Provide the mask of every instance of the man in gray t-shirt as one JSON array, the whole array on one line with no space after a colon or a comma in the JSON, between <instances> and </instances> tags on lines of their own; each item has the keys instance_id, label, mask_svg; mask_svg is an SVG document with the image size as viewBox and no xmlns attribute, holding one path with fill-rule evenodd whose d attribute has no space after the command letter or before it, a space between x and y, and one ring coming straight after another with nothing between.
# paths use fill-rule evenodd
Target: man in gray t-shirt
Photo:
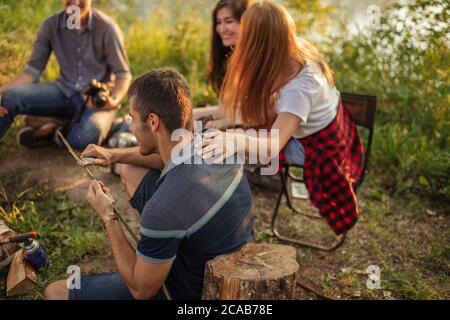
<instances>
[{"instance_id":1,"label":"man in gray t-shirt","mask_svg":"<svg viewBox=\"0 0 450 320\"><path fill-rule=\"evenodd\" d=\"M89 143L102 143L110 130L115 112L121 100L126 94L131 78L130 70L121 31L115 22L103 12L92 8L90 0L66 0L64 10L48 18L42 23L35 40L30 58L22 72L0 88L0 140L10 127L18 114L75 120L64 131L70 144L77 149L84 149ZM43 132L51 133L59 122L55 121L47 124L47 130L36 131L31 128L24 128L19 135L19 141L23 146L34 147L46 142L50 135L43 134ZM83 89L94 79L99 82L111 85L110 91L103 103L85 94ZM37 83L46 66L52 51L59 63L60 73L56 81L44 83Z\"/></svg>"},{"instance_id":2,"label":"man in gray t-shirt","mask_svg":"<svg viewBox=\"0 0 450 320\"><path fill-rule=\"evenodd\" d=\"M201 299L204 273L206 262L219 255L237 251L253 238L252 194L241 164L207 164L192 151L192 101L189 89L184 78L173 69L163 68L151 71L135 80L129 90L132 131L139 141L139 148L111 150L91 145L83 152L83 156L96 157L95 164L107 165L111 162L142 166L141 171L127 172L127 190L132 197L129 203L140 212L140 238L135 249L130 246L112 211L112 200L106 187L95 180L91 184L87 198L102 220L110 239L114 258L118 272L81 277L79 288L67 289L65 280L51 284L45 291L46 299L92 300L97 299L159 299L164 297L159 291L163 287L167 295L174 299ZM171 139L180 133L184 133L182 141ZM162 165L158 167L158 158Z\"/></svg>"}]
</instances>

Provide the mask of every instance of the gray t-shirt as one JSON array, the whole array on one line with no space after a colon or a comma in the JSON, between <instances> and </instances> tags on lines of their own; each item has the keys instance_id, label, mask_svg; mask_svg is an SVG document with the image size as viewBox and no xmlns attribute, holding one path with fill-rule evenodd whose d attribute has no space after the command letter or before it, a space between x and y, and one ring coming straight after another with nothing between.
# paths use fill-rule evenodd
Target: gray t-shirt
<instances>
[{"instance_id":1,"label":"gray t-shirt","mask_svg":"<svg viewBox=\"0 0 450 320\"><path fill-rule=\"evenodd\" d=\"M296 138L302 138L314 134L327 126L335 118L340 97L340 94L336 87L329 84L320 69L320 67L313 63L308 63L299 73L280 90L276 105L278 113L287 112L296 115L302 120L293 137Z\"/></svg>"},{"instance_id":2,"label":"gray t-shirt","mask_svg":"<svg viewBox=\"0 0 450 320\"><path fill-rule=\"evenodd\" d=\"M90 13L88 24L84 31L70 30L67 26L67 15L64 10L48 18L44 21L38 33L33 46L31 57L23 71L32 76L33 80L37 81L47 65L51 52L53 51L60 66L60 73L58 78L55 82L67 97L79 90L93 79L103 82L110 82L112 73L116 78L132 78L124 45L123 36L117 24L106 14L93 8Z\"/></svg>"},{"instance_id":3,"label":"gray t-shirt","mask_svg":"<svg viewBox=\"0 0 450 320\"><path fill-rule=\"evenodd\" d=\"M141 238L137 247L137 255L145 261L156 264L174 262L166 282L167 287L173 299L200 299L202 293L205 264L216 256L236 251L251 240L253 236L252 194L241 165L217 165L199 164L192 158L185 162L177 165L170 161L166 165L159 179L154 193L145 205L141 215Z\"/></svg>"}]
</instances>

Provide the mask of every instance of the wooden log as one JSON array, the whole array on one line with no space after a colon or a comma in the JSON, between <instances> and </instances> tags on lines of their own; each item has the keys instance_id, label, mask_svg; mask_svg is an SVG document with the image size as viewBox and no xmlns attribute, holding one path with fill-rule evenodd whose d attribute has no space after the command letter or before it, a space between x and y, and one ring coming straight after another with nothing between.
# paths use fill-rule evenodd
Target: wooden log
<instances>
[{"instance_id":1,"label":"wooden log","mask_svg":"<svg viewBox=\"0 0 450 320\"><path fill-rule=\"evenodd\" d=\"M6 244L0 246L0 271L7 267L11 261L15 252L19 249L18 245L16 244ZM6 226L6 225L1 219L0 222L0 240L3 240L13 236L17 235L17 233Z\"/></svg>"},{"instance_id":2,"label":"wooden log","mask_svg":"<svg viewBox=\"0 0 450 320\"><path fill-rule=\"evenodd\" d=\"M293 299L298 277L299 266L296 260L296 250L292 246L264 244L248 244L237 252L231 254L219 256L208 262L205 269L204 285L202 298L206 300L264 300L268 299L283 300Z\"/></svg>"},{"instance_id":3,"label":"wooden log","mask_svg":"<svg viewBox=\"0 0 450 320\"><path fill-rule=\"evenodd\" d=\"M24 256L23 250L19 250L15 254L11 264L7 279L7 296L9 297L26 294L31 292L35 287L37 279L36 273L33 268L29 263Z\"/></svg>"}]
</instances>

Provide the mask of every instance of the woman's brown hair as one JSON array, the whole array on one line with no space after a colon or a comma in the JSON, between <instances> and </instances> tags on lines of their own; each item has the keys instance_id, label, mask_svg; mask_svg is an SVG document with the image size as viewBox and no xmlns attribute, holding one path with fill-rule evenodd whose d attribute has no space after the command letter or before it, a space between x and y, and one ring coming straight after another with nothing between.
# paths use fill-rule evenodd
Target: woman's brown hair
<instances>
[{"instance_id":1,"label":"woman's brown hair","mask_svg":"<svg viewBox=\"0 0 450 320\"><path fill-rule=\"evenodd\" d=\"M309 62L317 64L328 82L333 86L333 77L331 69L314 46L306 41L299 41L296 34L296 27L292 18L283 6L269 1L253 4L243 15L241 23L241 31L236 48L229 62L227 72L221 90L221 98L224 103L231 118L234 119L239 114L245 126L255 126L266 125L274 121L277 115L275 105L277 92L290 80L286 76L292 67L292 61L298 62L302 68Z\"/></svg>"},{"instance_id":2,"label":"woman's brown hair","mask_svg":"<svg viewBox=\"0 0 450 320\"><path fill-rule=\"evenodd\" d=\"M212 14L212 28L211 49L209 59L208 71L207 78L208 82L213 88L216 93L218 93L221 87L226 71L226 65L228 60L233 48L224 46L220 37L216 31L216 25L217 15L219 10L226 7L231 10L235 19L239 21L247 8L249 7L252 2L251 0L220 0L215 7Z\"/></svg>"}]
</instances>

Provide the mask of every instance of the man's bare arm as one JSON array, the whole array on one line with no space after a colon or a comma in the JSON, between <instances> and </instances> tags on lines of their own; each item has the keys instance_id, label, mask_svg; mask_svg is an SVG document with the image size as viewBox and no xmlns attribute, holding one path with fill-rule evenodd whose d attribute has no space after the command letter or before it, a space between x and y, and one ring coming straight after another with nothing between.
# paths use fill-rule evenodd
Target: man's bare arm
<instances>
[{"instance_id":1,"label":"man's bare arm","mask_svg":"<svg viewBox=\"0 0 450 320\"><path fill-rule=\"evenodd\" d=\"M131 80L131 78L119 78L115 80L115 83L113 91L112 89L111 96L113 97L119 102L124 98L127 93Z\"/></svg>"},{"instance_id":2,"label":"man's bare arm","mask_svg":"<svg viewBox=\"0 0 450 320\"><path fill-rule=\"evenodd\" d=\"M139 151L139 147L131 147L133 148L119 149L113 149L113 163L118 163L129 164L138 166L145 167L152 169L164 169L164 163L162 159L159 154L153 154L146 156L141 155Z\"/></svg>"},{"instance_id":3,"label":"man's bare arm","mask_svg":"<svg viewBox=\"0 0 450 320\"><path fill-rule=\"evenodd\" d=\"M17 86L31 84L33 83L33 79L31 75L30 75L26 72L21 72L5 84L4 85L0 87L0 94L4 93L7 90Z\"/></svg>"},{"instance_id":4,"label":"man's bare arm","mask_svg":"<svg viewBox=\"0 0 450 320\"><path fill-rule=\"evenodd\" d=\"M149 263L136 256L136 251L129 243L124 233L122 228L117 220L110 220L104 224L108 234L110 241L115 264L120 275L135 299L148 299L156 295L162 286L170 271L173 262L159 264ZM113 201L108 189L96 181L92 181L88 191L87 200L93 207L101 219L105 222L105 218L113 213L112 204Z\"/></svg>"},{"instance_id":5,"label":"man's bare arm","mask_svg":"<svg viewBox=\"0 0 450 320\"><path fill-rule=\"evenodd\" d=\"M126 164L148 168L161 170L165 166L161 158L158 154L153 154L146 156L142 156L139 151L139 147L110 149L105 148L92 144L87 147L82 153L82 157L90 157L95 158L93 165L106 166L110 165L114 163L119 163Z\"/></svg>"}]
</instances>

